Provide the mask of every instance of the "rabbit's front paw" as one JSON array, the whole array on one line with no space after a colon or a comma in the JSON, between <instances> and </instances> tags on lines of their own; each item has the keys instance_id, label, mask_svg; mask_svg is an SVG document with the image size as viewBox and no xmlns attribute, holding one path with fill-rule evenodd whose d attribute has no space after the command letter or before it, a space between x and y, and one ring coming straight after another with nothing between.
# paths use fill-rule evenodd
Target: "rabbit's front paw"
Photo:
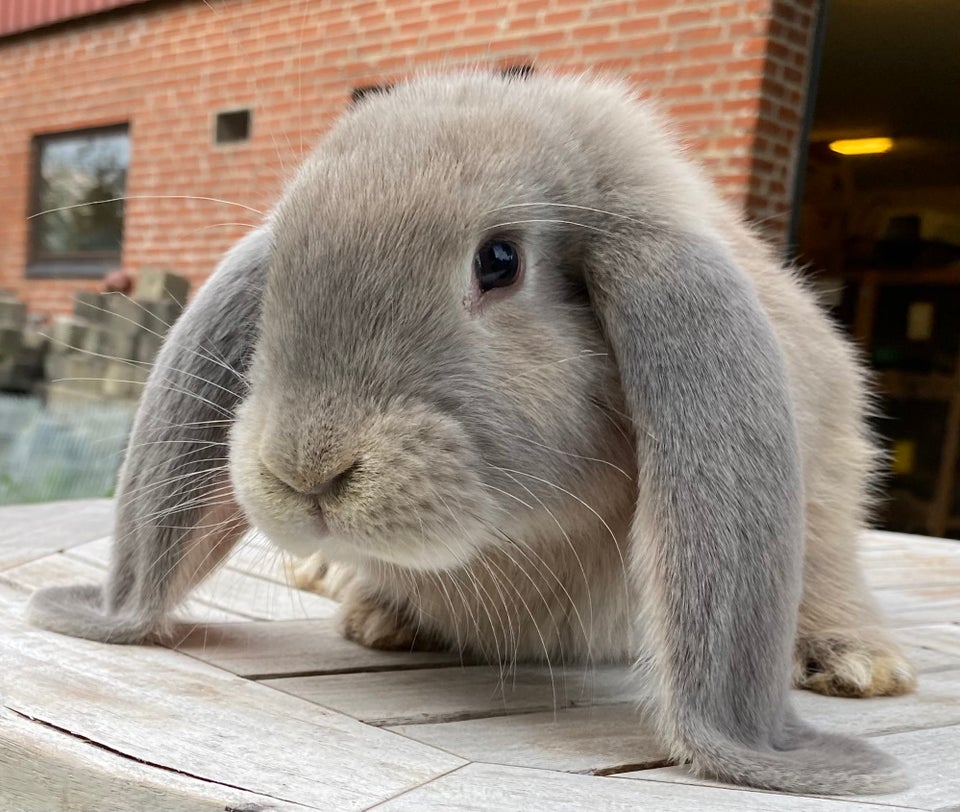
<instances>
[{"instance_id":1,"label":"rabbit's front paw","mask_svg":"<svg viewBox=\"0 0 960 812\"><path fill-rule=\"evenodd\" d=\"M317 593L337 601L342 600L346 589L356 577L355 569L347 565L328 562L318 553L305 558L289 562L287 566L288 581L296 588Z\"/></svg>"},{"instance_id":2,"label":"rabbit's front paw","mask_svg":"<svg viewBox=\"0 0 960 812\"><path fill-rule=\"evenodd\" d=\"M900 695L914 691L916 680L914 669L894 643L881 634L872 640L867 632L832 630L818 635L801 636L798 640L795 653L794 685L826 695L857 698Z\"/></svg>"},{"instance_id":3,"label":"rabbit's front paw","mask_svg":"<svg viewBox=\"0 0 960 812\"><path fill-rule=\"evenodd\" d=\"M423 643L422 638L418 641L417 630L403 619L397 610L377 603L366 597L348 598L341 607L338 619L339 630L343 637L366 647L384 650L402 650L409 651L418 647L417 642Z\"/></svg>"}]
</instances>

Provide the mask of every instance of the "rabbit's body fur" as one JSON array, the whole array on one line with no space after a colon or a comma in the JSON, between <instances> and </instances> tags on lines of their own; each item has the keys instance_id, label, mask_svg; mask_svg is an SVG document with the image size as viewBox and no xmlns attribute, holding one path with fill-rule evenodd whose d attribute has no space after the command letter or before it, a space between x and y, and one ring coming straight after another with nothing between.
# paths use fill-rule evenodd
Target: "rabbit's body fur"
<instances>
[{"instance_id":1,"label":"rabbit's body fur","mask_svg":"<svg viewBox=\"0 0 960 812\"><path fill-rule=\"evenodd\" d=\"M674 147L657 118L621 87L588 80L540 77L521 82L471 74L420 79L362 103L328 134L297 175L266 224L233 251L172 332L147 389L122 477L113 573L104 593L89 587L44 592L31 604L35 622L68 633L125 643L144 638L252 522L283 548L331 563L300 570L302 580L342 596L344 633L368 645L430 644L458 648L503 664L518 659L637 661L650 672L662 731L675 755L705 774L771 788L833 792L884 791L901 783L891 762L863 743L812 732L793 716L787 695L791 674L796 685L855 696L909 691L913 673L885 632L857 568L856 539L864 524L874 452L865 429L866 392L858 362L804 287L741 222ZM478 243L490 234L506 233L524 248L526 275L511 296L480 299L472 286L471 257ZM193 474L186 496L172 483ZM216 463L229 445L229 472Z\"/></svg>"}]
</instances>

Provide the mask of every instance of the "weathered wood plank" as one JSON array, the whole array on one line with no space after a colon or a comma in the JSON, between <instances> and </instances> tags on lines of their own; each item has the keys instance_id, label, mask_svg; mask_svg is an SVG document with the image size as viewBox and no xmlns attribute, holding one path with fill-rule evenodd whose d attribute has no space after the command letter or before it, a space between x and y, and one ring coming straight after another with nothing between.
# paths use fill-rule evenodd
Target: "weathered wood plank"
<instances>
[{"instance_id":1,"label":"weathered wood plank","mask_svg":"<svg viewBox=\"0 0 960 812\"><path fill-rule=\"evenodd\" d=\"M655 810L659 812L689 812L693 810L709 810L713 812L852 812L907 812L908 807L887 806L753 792L749 790L665 784L654 781L631 781L613 777L573 775L489 764L470 764L383 804L377 809L386 812L446 812L453 809L486 812L505 810L549 810L553 812L581 812L585 810L603 810L607 812L635 812L639 810Z\"/></svg>"},{"instance_id":2,"label":"weathered wood plank","mask_svg":"<svg viewBox=\"0 0 960 812\"><path fill-rule=\"evenodd\" d=\"M630 703L489 718L432 723L392 725L389 729L473 760L569 771L605 771L631 763L657 762L664 757L660 743L641 709ZM802 718L824 729L855 735L875 735L960 724L960 670L923 675L917 693L908 696L859 700L826 697L803 691L794 691L795 702ZM360 691L361 678L355 696L344 686L331 686L330 696L310 690L309 696L319 703L365 718L363 714L381 712L384 707L402 707L415 715L413 698L419 695L405 685L396 696L385 679L379 691L390 695L379 700L376 692ZM449 686L445 690L438 679L425 680L423 716L414 716L415 721L448 711L453 718L457 707L478 711L494 705L481 703L489 694L472 695L482 686L466 679L462 688L458 688L455 669L448 677ZM623 701L624 696L611 692L608 698ZM429 698L446 690L447 699ZM507 706L503 713L518 709Z\"/></svg>"},{"instance_id":3,"label":"weathered wood plank","mask_svg":"<svg viewBox=\"0 0 960 812\"><path fill-rule=\"evenodd\" d=\"M934 812L958 812L960 808L960 733L960 726L955 725L882 737L875 742L906 766L913 784L910 788L894 795L885 796L884 801L916 807Z\"/></svg>"},{"instance_id":4,"label":"weathered wood plank","mask_svg":"<svg viewBox=\"0 0 960 812\"><path fill-rule=\"evenodd\" d=\"M362 809L459 766L462 760L436 749L406 740L163 648L107 646L29 629L19 619L23 601L5 599L0 604L4 633L0 640L0 694L6 708L132 758L166 769L285 801L326 809Z\"/></svg>"},{"instance_id":5,"label":"weathered wood plank","mask_svg":"<svg viewBox=\"0 0 960 812\"><path fill-rule=\"evenodd\" d=\"M897 627L960 622L960 586L933 586L882 590L874 593L892 626Z\"/></svg>"},{"instance_id":6,"label":"weathered wood plank","mask_svg":"<svg viewBox=\"0 0 960 812\"><path fill-rule=\"evenodd\" d=\"M2 571L109 534L113 524L113 504L111 500L85 500L5 507L0 510L0 571Z\"/></svg>"},{"instance_id":7,"label":"weathered wood plank","mask_svg":"<svg viewBox=\"0 0 960 812\"><path fill-rule=\"evenodd\" d=\"M248 533L237 544L226 559L224 566L262 579L289 586L282 552L259 533ZM107 569L112 554L113 538L108 536L69 549L67 553L72 556Z\"/></svg>"},{"instance_id":8,"label":"weathered wood plank","mask_svg":"<svg viewBox=\"0 0 960 812\"><path fill-rule=\"evenodd\" d=\"M898 638L908 645L918 646L946 653L954 656L960 664L960 624L944 623L909 627L897 630Z\"/></svg>"},{"instance_id":9,"label":"weathered wood plank","mask_svg":"<svg viewBox=\"0 0 960 812\"><path fill-rule=\"evenodd\" d=\"M112 752L44 724L28 720L0 706L0 809L36 812L81 812L94 809L100 812L128 812L132 810L164 810L168 812L221 812L225 809L304 810L317 808L290 803L148 765Z\"/></svg>"},{"instance_id":10,"label":"weathered wood plank","mask_svg":"<svg viewBox=\"0 0 960 812\"><path fill-rule=\"evenodd\" d=\"M101 568L71 557L63 553L56 553L11 568L0 573L1 579L31 592L42 587L66 585L80 583L96 583L104 581L105 571Z\"/></svg>"},{"instance_id":11,"label":"weathered wood plank","mask_svg":"<svg viewBox=\"0 0 960 812\"><path fill-rule=\"evenodd\" d=\"M668 759L661 740L654 732L653 726L634 705L609 705L560 710L444 723L395 726L388 729L421 742L431 744L472 761L481 761L559 771L593 773L661 765Z\"/></svg>"},{"instance_id":12,"label":"weathered wood plank","mask_svg":"<svg viewBox=\"0 0 960 812\"><path fill-rule=\"evenodd\" d=\"M229 568L224 568L216 571L193 591L193 595L216 607L260 620L289 620L331 618L337 614L338 604L325 596L293 589L272 581L260 579Z\"/></svg>"},{"instance_id":13,"label":"weathered wood plank","mask_svg":"<svg viewBox=\"0 0 960 812\"><path fill-rule=\"evenodd\" d=\"M960 590L960 560L949 559L945 557L935 558L915 558L904 561L900 567L869 568L865 569L865 581L872 590L897 589L905 587L950 586Z\"/></svg>"},{"instance_id":14,"label":"weathered wood plank","mask_svg":"<svg viewBox=\"0 0 960 812\"><path fill-rule=\"evenodd\" d=\"M946 539L920 535L880 530L870 530L863 533L861 545L863 549L892 548L899 550L914 550L934 553L955 551L960 550L960 541L953 539Z\"/></svg>"},{"instance_id":15,"label":"weathered wood plank","mask_svg":"<svg viewBox=\"0 0 960 812\"><path fill-rule=\"evenodd\" d=\"M942 623L903 626L892 629L893 635L903 647L906 654L920 675L937 671L960 669L960 624Z\"/></svg>"},{"instance_id":16,"label":"weathered wood plank","mask_svg":"<svg viewBox=\"0 0 960 812\"><path fill-rule=\"evenodd\" d=\"M918 641L918 645L904 644L904 652L922 679L924 674L960 668L960 659L956 655L923 645L922 641Z\"/></svg>"},{"instance_id":17,"label":"weathered wood plank","mask_svg":"<svg viewBox=\"0 0 960 812\"><path fill-rule=\"evenodd\" d=\"M409 725L559 709L570 707L632 702L640 695L628 667L569 667L564 669L520 666L506 673L488 665L412 671L307 677L270 680L266 683L278 689L340 711L377 726Z\"/></svg>"},{"instance_id":18,"label":"weathered wood plank","mask_svg":"<svg viewBox=\"0 0 960 812\"><path fill-rule=\"evenodd\" d=\"M365 671L388 671L460 664L459 655L443 652L402 652L376 651L346 640L338 634L333 619L230 623L198 628L179 642L177 647L181 652L236 674L250 678L263 679L294 675L351 673Z\"/></svg>"},{"instance_id":19,"label":"weathered wood plank","mask_svg":"<svg viewBox=\"0 0 960 812\"><path fill-rule=\"evenodd\" d=\"M806 691L794 691L794 703L802 719L824 729L851 735L879 735L960 724L960 670L924 674L920 676L916 693L904 696L867 699L850 699L822 696Z\"/></svg>"},{"instance_id":20,"label":"weathered wood plank","mask_svg":"<svg viewBox=\"0 0 960 812\"><path fill-rule=\"evenodd\" d=\"M41 587L82 583L97 583L103 581L106 575L105 569L67 553L59 553L28 562L0 573L0 580L27 592L31 592ZM196 597L191 597L174 611L174 617L187 627L207 623L226 623L250 617L223 609Z\"/></svg>"},{"instance_id":21,"label":"weathered wood plank","mask_svg":"<svg viewBox=\"0 0 960 812\"><path fill-rule=\"evenodd\" d=\"M263 534L254 531L245 535L231 552L225 565L236 570L285 585L290 584L287 572L287 562L291 557L273 544Z\"/></svg>"},{"instance_id":22,"label":"weathered wood plank","mask_svg":"<svg viewBox=\"0 0 960 812\"><path fill-rule=\"evenodd\" d=\"M251 619L274 620L329 618L336 614L337 604L328 598L313 593L296 590L278 581L252 575L228 566L217 570L192 592L192 598L220 610ZM109 563L111 539L107 538L73 548L63 554L68 558L80 561L104 573Z\"/></svg>"},{"instance_id":23,"label":"weathered wood plank","mask_svg":"<svg viewBox=\"0 0 960 812\"><path fill-rule=\"evenodd\" d=\"M956 758L960 750L960 726L955 725L883 736L874 740L875 744L891 755L899 759L907 770L913 786L901 792L879 796L865 796L850 799L865 803L884 804L874 810L904 807L939 812L957 812L960 808L960 759ZM700 787L719 787L724 785L695 778L686 770L676 767L626 773L617 777L625 779L637 779L645 783L650 781L678 783ZM763 792L763 803L775 801L779 796Z\"/></svg>"}]
</instances>

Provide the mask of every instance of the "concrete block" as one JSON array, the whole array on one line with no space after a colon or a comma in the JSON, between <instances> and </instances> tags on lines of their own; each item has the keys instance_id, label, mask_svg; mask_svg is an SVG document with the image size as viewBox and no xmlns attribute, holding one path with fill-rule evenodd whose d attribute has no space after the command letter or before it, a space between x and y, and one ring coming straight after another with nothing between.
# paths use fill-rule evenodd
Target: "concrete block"
<instances>
[{"instance_id":1,"label":"concrete block","mask_svg":"<svg viewBox=\"0 0 960 812\"><path fill-rule=\"evenodd\" d=\"M139 335L125 332L118 332L102 327L91 327L86 336L81 349L89 353L103 357L107 360L136 358Z\"/></svg>"},{"instance_id":2,"label":"concrete block","mask_svg":"<svg viewBox=\"0 0 960 812\"><path fill-rule=\"evenodd\" d=\"M22 332L23 348L45 353L49 349L50 341L47 335L47 330L33 327L27 327Z\"/></svg>"},{"instance_id":3,"label":"concrete block","mask_svg":"<svg viewBox=\"0 0 960 812\"><path fill-rule=\"evenodd\" d=\"M109 350L106 354L116 359L133 360L137 358L137 347L142 336L124 336L113 334L109 346Z\"/></svg>"},{"instance_id":4,"label":"concrete block","mask_svg":"<svg viewBox=\"0 0 960 812\"><path fill-rule=\"evenodd\" d=\"M147 315L142 307L125 295L118 293L105 294L105 310L101 324L109 331L131 335L136 335L144 329L144 322Z\"/></svg>"},{"instance_id":5,"label":"concrete block","mask_svg":"<svg viewBox=\"0 0 960 812\"><path fill-rule=\"evenodd\" d=\"M16 328L0 326L0 358L11 358L20 352L23 343L23 339L21 330Z\"/></svg>"},{"instance_id":6,"label":"concrete block","mask_svg":"<svg viewBox=\"0 0 960 812\"><path fill-rule=\"evenodd\" d=\"M70 353L59 351L48 353L44 361L44 375L48 381L55 381L66 377L66 368L67 358Z\"/></svg>"},{"instance_id":7,"label":"concrete block","mask_svg":"<svg viewBox=\"0 0 960 812\"><path fill-rule=\"evenodd\" d=\"M74 314L92 323L100 323L103 321L106 295L92 291L79 291L74 294Z\"/></svg>"},{"instance_id":8,"label":"concrete block","mask_svg":"<svg viewBox=\"0 0 960 812\"><path fill-rule=\"evenodd\" d=\"M27 318L27 309L25 303L18 301L10 301L0 300L0 327L21 330L25 327Z\"/></svg>"},{"instance_id":9,"label":"concrete block","mask_svg":"<svg viewBox=\"0 0 960 812\"><path fill-rule=\"evenodd\" d=\"M161 348L163 343L163 338L149 333L143 333L139 338L137 343L136 360L148 363L153 363Z\"/></svg>"},{"instance_id":10,"label":"concrete block","mask_svg":"<svg viewBox=\"0 0 960 812\"><path fill-rule=\"evenodd\" d=\"M46 408L50 411L66 412L75 409L80 405L86 405L102 400L103 396L100 388L86 389L73 382L61 381L53 381L45 384L42 389Z\"/></svg>"},{"instance_id":11,"label":"concrete block","mask_svg":"<svg viewBox=\"0 0 960 812\"><path fill-rule=\"evenodd\" d=\"M0 392L15 392L27 394L33 392L44 379L44 361L45 347L31 347L24 343L19 352L10 356L0 356Z\"/></svg>"},{"instance_id":12,"label":"concrete block","mask_svg":"<svg viewBox=\"0 0 960 812\"><path fill-rule=\"evenodd\" d=\"M87 331L91 328L88 322L75 316L57 316L53 322L50 329L51 338L55 349L62 350L82 347Z\"/></svg>"},{"instance_id":13,"label":"concrete block","mask_svg":"<svg viewBox=\"0 0 960 812\"><path fill-rule=\"evenodd\" d=\"M145 311L143 323L148 330L159 335L165 335L182 313L183 308L181 304L172 300L156 301L136 300Z\"/></svg>"},{"instance_id":14,"label":"concrete block","mask_svg":"<svg viewBox=\"0 0 960 812\"><path fill-rule=\"evenodd\" d=\"M102 397L106 361L77 352L49 354L45 365L49 385L53 385L58 392L70 392L88 399L94 399Z\"/></svg>"},{"instance_id":15,"label":"concrete block","mask_svg":"<svg viewBox=\"0 0 960 812\"><path fill-rule=\"evenodd\" d=\"M183 305L186 301L189 290L189 281L184 277L166 270L151 268L144 268L139 272L134 291L134 298L145 301L157 302L171 300Z\"/></svg>"},{"instance_id":16,"label":"concrete block","mask_svg":"<svg viewBox=\"0 0 960 812\"><path fill-rule=\"evenodd\" d=\"M102 383L107 362L105 360L80 353L69 353L66 358L65 373L65 378L81 380L86 379L94 379L98 384Z\"/></svg>"},{"instance_id":17,"label":"concrete block","mask_svg":"<svg viewBox=\"0 0 960 812\"><path fill-rule=\"evenodd\" d=\"M120 399L136 399L140 396L149 371L135 364L128 364L117 361L107 363L104 373L103 393L105 397Z\"/></svg>"}]
</instances>

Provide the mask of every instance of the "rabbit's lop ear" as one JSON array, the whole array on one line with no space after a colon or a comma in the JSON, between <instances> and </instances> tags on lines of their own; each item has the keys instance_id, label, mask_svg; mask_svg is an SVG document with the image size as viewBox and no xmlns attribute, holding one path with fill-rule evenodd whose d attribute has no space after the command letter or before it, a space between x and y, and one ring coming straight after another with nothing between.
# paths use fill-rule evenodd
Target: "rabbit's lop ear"
<instances>
[{"instance_id":1,"label":"rabbit's lop ear","mask_svg":"<svg viewBox=\"0 0 960 812\"><path fill-rule=\"evenodd\" d=\"M797 721L789 705L791 661L800 596L804 534L804 507L797 435L785 367L777 338L747 275L735 262L724 242L705 226L700 234L644 225L638 220L620 220L588 250L585 271L593 305L618 365L636 439L639 471L639 502L631 534L631 576L641 596L643 624L651 640L664 732L678 756L703 775L777 790L839 793L884 791L902 785L898 769L890 759L857 740L818 734Z\"/></svg>"},{"instance_id":2,"label":"rabbit's lop ear","mask_svg":"<svg viewBox=\"0 0 960 812\"><path fill-rule=\"evenodd\" d=\"M136 643L160 628L166 612L221 561L248 525L233 497L226 465L228 432L245 387L243 372L255 340L269 249L269 234L263 229L246 237L229 254L171 330L147 382L120 476L111 569L106 584L47 588L34 594L27 611L32 623L64 634L115 643Z\"/></svg>"}]
</instances>

